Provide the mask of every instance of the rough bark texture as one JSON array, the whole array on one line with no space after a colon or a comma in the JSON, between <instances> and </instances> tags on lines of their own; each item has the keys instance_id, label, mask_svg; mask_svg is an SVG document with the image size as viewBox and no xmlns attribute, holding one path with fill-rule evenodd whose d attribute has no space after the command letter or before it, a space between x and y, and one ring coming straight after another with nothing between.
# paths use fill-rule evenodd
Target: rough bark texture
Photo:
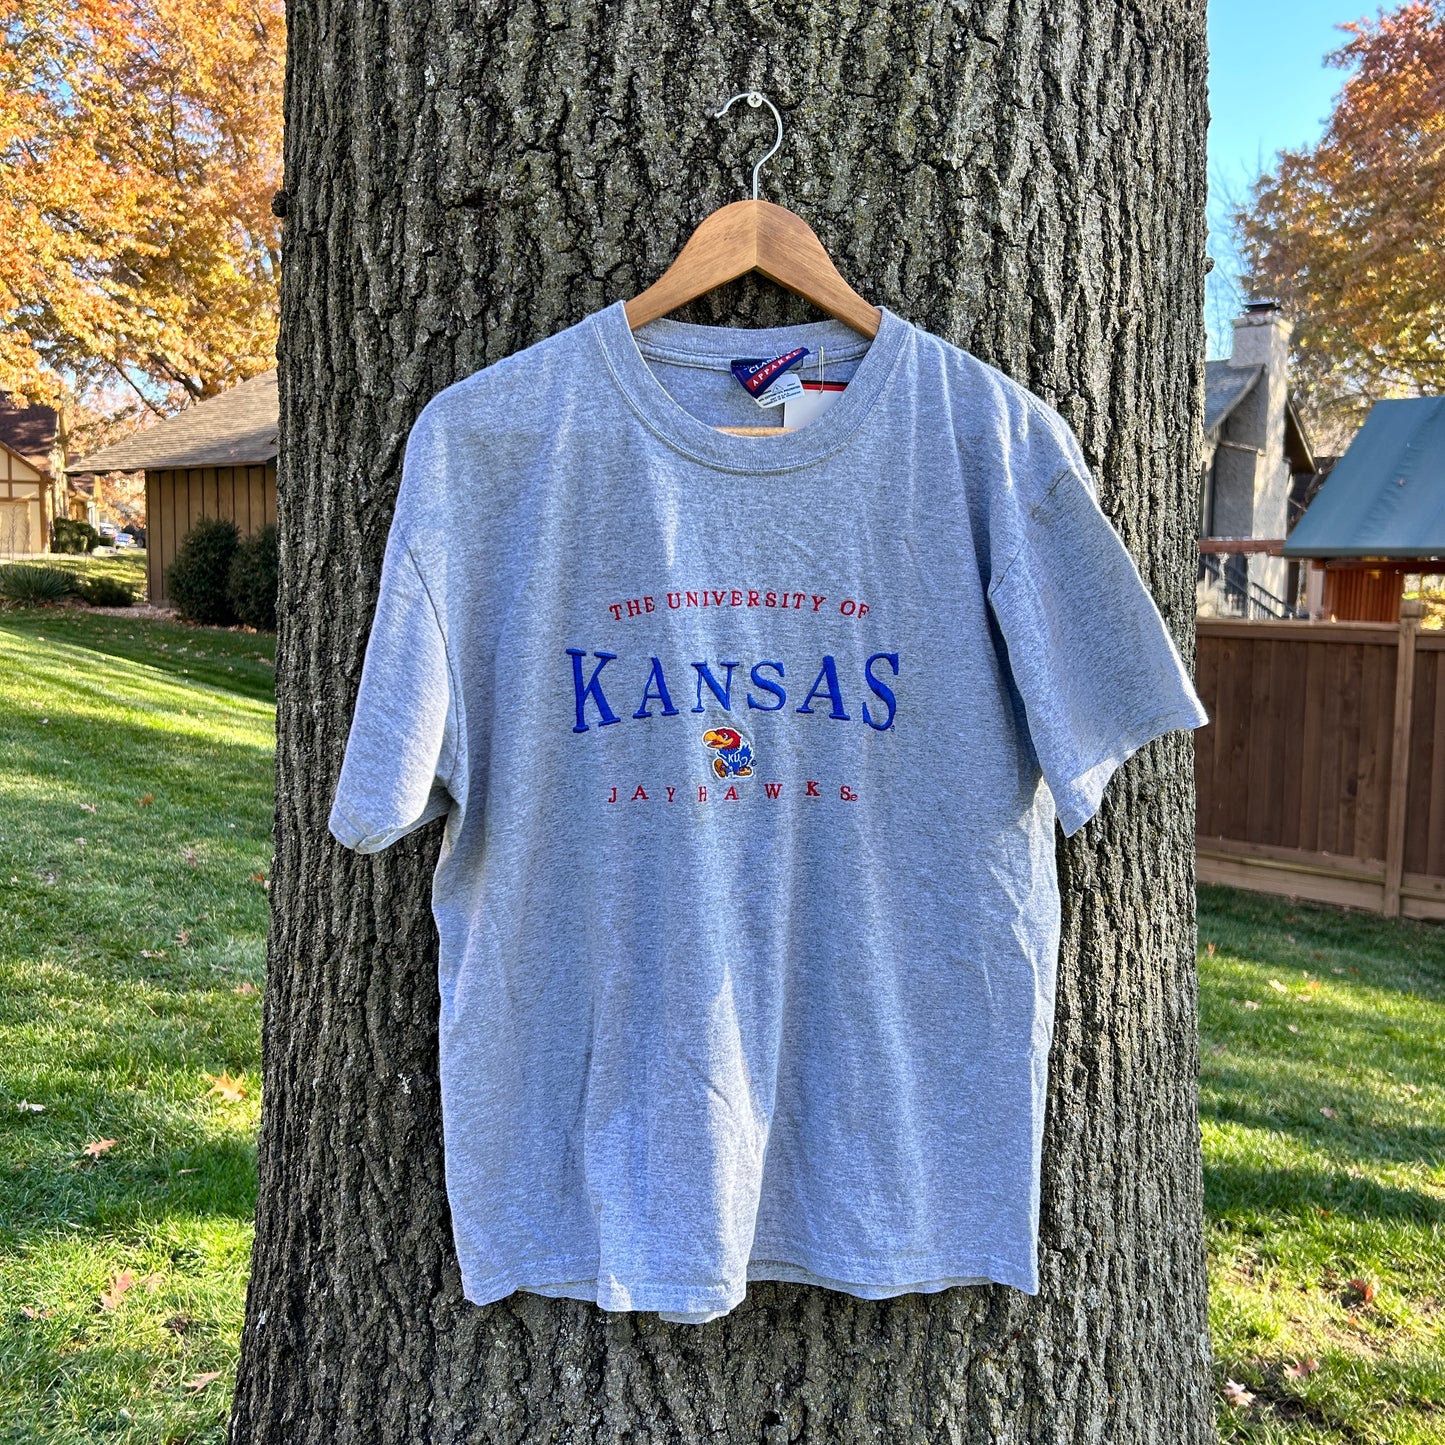
<instances>
[{"instance_id":1,"label":"rough bark texture","mask_svg":"<svg viewBox=\"0 0 1445 1445\"><path fill-rule=\"evenodd\" d=\"M739 89L761 87L785 114L785 145L763 171L763 194L804 214L860 292L995 364L1060 408L1082 438L1103 499L1191 661L1204 268L1205 0L954 0L954 4L799 0L632 0L617 7L517 0L316 0L291 6L287 90L280 509L283 569L277 814L257 1243L231 1438L235 1445L497 1442L1202 1442L1212 1438L1197 1118L1192 742L1177 732L1138 753L1112 782L1101 816L1059 849L1064 917L1044 1182L1040 1297L987 1287L871 1303L797 1285L757 1284L732 1315L701 1329L520 1294L482 1310L462 1301L444 1195L435 1050L435 938L428 905L437 829L371 859L347 854L326 831L408 427L436 390L653 281L707 212L748 192L751 163L773 139L769 113L737 105L721 123L704 112ZM753 277L675 313L684 319L754 325L811 318L812 308Z\"/></svg>"}]
</instances>

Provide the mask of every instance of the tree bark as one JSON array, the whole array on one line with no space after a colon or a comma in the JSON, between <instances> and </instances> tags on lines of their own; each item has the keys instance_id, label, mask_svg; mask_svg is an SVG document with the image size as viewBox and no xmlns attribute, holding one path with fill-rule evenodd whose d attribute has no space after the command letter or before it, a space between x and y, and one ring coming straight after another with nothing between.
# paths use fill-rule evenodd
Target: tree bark
<instances>
[{"instance_id":1,"label":"tree bark","mask_svg":"<svg viewBox=\"0 0 1445 1445\"><path fill-rule=\"evenodd\" d=\"M722 122L705 114L737 89L763 88L784 113L785 143L762 172L761 194L801 212L859 291L999 367L1063 411L1081 438L1106 510L1132 550L1188 662L1193 660L1194 536L1203 368L1206 0L956 0L952 3L632 0L624 7L531 0L315 0L290 6L280 367L282 614L278 669L278 785L257 1236L230 1440L236 1445L458 1445L462 1442L1203 1442L1213 1439L1197 1106L1192 742L1176 731L1139 752L1111 782L1101 815L1058 851L1064 915L1046 1143L1039 1297L991 1286L871 1302L801 1285L754 1284L735 1312L700 1329L521 1293L482 1309L462 1300L444 1192L436 1058L437 980L430 893L439 824L377 857L348 854L326 833L407 432L438 389L653 281L708 211L750 192L751 164L773 141L770 113L737 105ZM692 321L758 325L815 318L808 305L753 276L674 313Z\"/></svg>"}]
</instances>

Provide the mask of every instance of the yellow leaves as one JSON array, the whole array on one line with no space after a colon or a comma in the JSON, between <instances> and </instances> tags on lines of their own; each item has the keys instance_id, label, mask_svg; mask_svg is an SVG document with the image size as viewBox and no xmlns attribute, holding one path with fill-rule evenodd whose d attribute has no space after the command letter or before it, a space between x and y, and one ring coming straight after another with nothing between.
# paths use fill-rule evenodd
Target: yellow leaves
<instances>
[{"instance_id":1,"label":"yellow leaves","mask_svg":"<svg viewBox=\"0 0 1445 1445\"><path fill-rule=\"evenodd\" d=\"M205 1075L211 1082L209 1093L218 1094L224 1102L238 1102L246 1097L246 1088L243 1080L233 1079L227 1071L218 1076Z\"/></svg>"},{"instance_id":2,"label":"yellow leaves","mask_svg":"<svg viewBox=\"0 0 1445 1445\"><path fill-rule=\"evenodd\" d=\"M0 62L0 214L0 385L32 400L56 401L67 370L91 377L126 366L146 375L175 405L211 393L274 365L280 226L269 207L280 178L284 33L282 0L211 0L203 7L181 0L32 0L10 24Z\"/></svg>"},{"instance_id":3,"label":"yellow leaves","mask_svg":"<svg viewBox=\"0 0 1445 1445\"><path fill-rule=\"evenodd\" d=\"M1445 249L1437 243L1445 224L1445 20L1436 7L1416 3L1343 27L1353 38L1330 59L1352 71L1336 99L1326 133L1317 147L1281 154L1274 171L1257 184L1252 201L1236 217L1254 291L1284 298L1295 322L1296 387L1313 394L1329 419L1346 424L1361 402L1422 386L1434 390L1445 361ZM1331 439L1315 435L1318 446L1336 446L1348 433Z\"/></svg>"}]
</instances>

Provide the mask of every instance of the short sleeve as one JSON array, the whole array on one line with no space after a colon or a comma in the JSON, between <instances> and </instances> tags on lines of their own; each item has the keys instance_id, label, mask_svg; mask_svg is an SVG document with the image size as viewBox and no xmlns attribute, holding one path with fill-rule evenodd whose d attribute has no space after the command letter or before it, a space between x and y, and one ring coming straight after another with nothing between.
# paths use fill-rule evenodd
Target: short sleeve
<instances>
[{"instance_id":1,"label":"short sleeve","mask_svg":"<svg viewBox=\"0 0 1445 1445\"><path fill-rule=\"evenodd\" d=\"M328 830L342 844L363 853L379 851L450 809L448 785L458 750L457 708L442 624L402 527L394 520L384 556L379 594L364 659L361 681Z\"/></svg>"},{"instance_id":2,"label":"short sleeve","mask_svg":"<svg viewBox=\"0 0 1445 1445\"><path fill-rule=\"evenodd\" d=\"M989 601L1006 644L1009 666L1026 712L1029 737L1066 837L1075 834L1098 810L1106 784L1122 763L1152 739L1176 729L1193 729L1210 721L1176 645L1126 546L1100 507L1092 479L1079 458L1065 461L1036 498L1021 498L1010 531L1010 550L999 559L988 588Z\"/></svg>"}]
</instances>

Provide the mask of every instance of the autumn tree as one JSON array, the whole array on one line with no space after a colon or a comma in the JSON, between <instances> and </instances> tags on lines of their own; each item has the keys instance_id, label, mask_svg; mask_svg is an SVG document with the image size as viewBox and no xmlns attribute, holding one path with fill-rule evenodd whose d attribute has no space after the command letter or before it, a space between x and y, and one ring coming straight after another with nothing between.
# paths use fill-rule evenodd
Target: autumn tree
<instances>
[{"instance_id":1,"label":"autumn tree","mask_svg":"<svg viewBox=\"0 0 1445 1445\"><path fill-rule=\"evenodd\" d=\"M442 388L651 283L707 213L742 194L771 126L711 120L708 109L739 88L763 89L783 110L787 139L764 173L764 195L799 210L861 293L994 363L1063 411L1082 440L1102 497L1186 656L1192 657L1195 498L1203 380L1205 0L957 0L952 4L569 5L315 0L289 13L281 346L281 552L276 843L265 1013L261 1191L231 1445L457 1445L461 1442L1089 1442L1195 1445L1212 1439L1198 1116L1191 738L1177 731L1143 748L1113 780L1100 816L1058 848L1064 918L1047 1129L1039 1296L985 1286L872 1302L808 1286L756 1283L733 1312L700 1328L521 1293L481 1309L463 1301L444 1192L437 1063L438 977L430 894L439 824L375 855L347 853L327 831L407 436L424 403ZM754 274L679 310L680 320L751 325L815 319L813 309Z\"/></svg>"},{"instance_id":2,"label":"autumn tree","mask_svg":"<svg viewBox=\"0 0 1445 1445\"><path fill-rule=\"evenodd\" d=\"M0 0L0 344L0 390L53 405L124 387L136 405L164 413L273 366L278 306L279 223L269 208L279 178L284 29L280 0Z\"/></svg>"},{"instance_id":3,"label":"autumn tree","mask_svg":"<svg viewBox=\"0 0 1445 1445\"><path fill-rule=\"evenodd\" d=\"M1351 36L1328 60L1351 71L1337 97L1324 137L1313 149L1281 152L1275 172L1262 176L1237 221L1252 289L1284 299L1295 321L1296 384L1321 441L1335 448L1347 440L1374 399L1436 390L1445 380L1445 125L1445 7L1440 0L1412 0L1389 13L1340 27Z\"/></svg>"}]
</instances>

